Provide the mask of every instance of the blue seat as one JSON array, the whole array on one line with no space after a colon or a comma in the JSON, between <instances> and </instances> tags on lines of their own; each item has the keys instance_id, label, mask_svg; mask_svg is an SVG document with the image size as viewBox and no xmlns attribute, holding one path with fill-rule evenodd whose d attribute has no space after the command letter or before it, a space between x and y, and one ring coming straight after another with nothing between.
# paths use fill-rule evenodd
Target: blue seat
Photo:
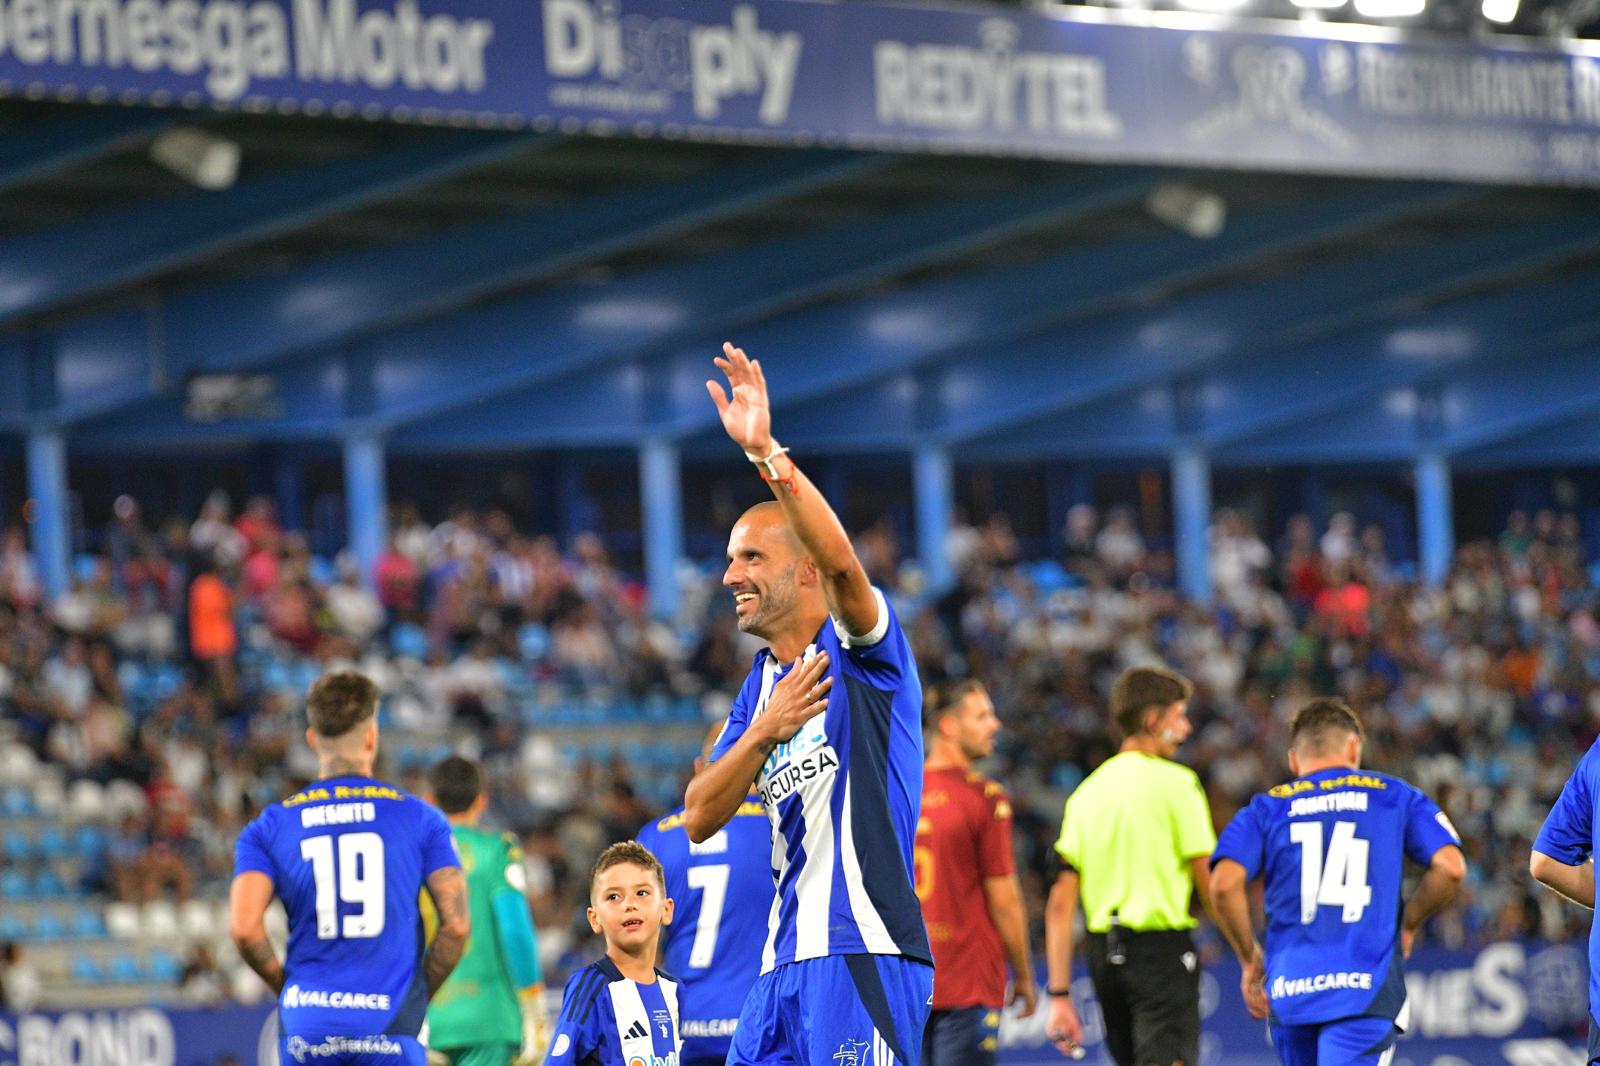
<instances>
[{"instance_id":1,"label":"blue seat","mask_svg":"<svg viewBox=\"0 0 1600 1066\"><path fill-rule=\"evenodd\" d=\"M41 867L34 877L34 892L37 897L45 899L66 897L77 894L58 873L50 867Z\"/></svg>"},{"instance_id":2,"label":"blue seat","mask_svg":"<svg viewBox=\"0 0 1600 1066\"><path fill-rule=\"evenodd\" d=\"M74 835L72 849L74 854L82 860L97 861L103 857L106 849L106 838L104 832L95 826L86 825L79 828Z\"/></svg>"},{"instance_id":3,"label":"blue seat","mask_svg":"<svg viewBox=\"0 0 1600 1066\"><path fill-rule=\"evenodd\" d=\"M145 961L145 973L151 980L165 984L177 984L182 974L182 966L174 956L162 949L155 949L148 954Z\"/></svg>"},{"instance_id":4,"label":"blue seat","mask_svg":"<svg viewBox=\"0 0 1600 1066\"><path fill-rule=\"evenodd\" d=\"M12 817L26 817L36 815L36 811L31 794L25 789L18 787L13 787L7 789L0 797L0 813Z\"/></svg>"},{"instance_id":5,"label":"blue seat","mask_svg":"<svg viewBox=\"0 0 1600 1066\"><path fill-rule=\"evenodd\" d=\"M136 961L132 956L125 954L117 954L112 960L107 971L107 976L110 981L118 983L136 983L142 980L143 975Z\"/></svg>"},{"instance_id":6,"label":"blue seat","mask_svg":"<svg viewBox=\"0 0 1600 1066\"><path fill-rule=\"evenodd\" d=\"M3 844L5 857L10 862L27 862L35 856L35 848L34 841L19 830L11 830L5 833Z\"/></svg>"},{"instance_id":7,"label":"blue seat","mask_svg":"<svg viewBox=\"0 0 1600 1066\"><path fill-rule=\"evenodd\" d=\"M70 851L66 835L58 826L50 825L39 834L38 845L41 856L47 859L59 859L67 857Z\"/></svg>"},{"instance_id":8,"label":"blue seat","mask_svg":"<svg viewBox=\"0 0 1600 1066\"><path fill-rule=\"evenodd\" d=\"M518 643L521 656L525 661L534 662L542 660L548 655L550 644L549 631L542 625L535 623L528 623L521 627L518 634Z\"/></svg>"},{"instance_id":9,"label":"blue seat","mask_svg":"<svg viewBox=\"0 0 1600 1066\"><path fill-rule=\"evenodd\" d=\"M0 898L15 900L25 900L33 898L32 886L28 878L20 869L9 868L0 873Z\"/></svg>"},{"instance_id":10,"label":"blue seat","mask_svg":"<svg viewBox=\"0 0 1600 1066\"><path fill-rule=\"evenodd\" d=\"M26 938L29 933L28 927L15 914L7 912L0 912L0 941L14 941Z\"/></svg>"},{"instance_id":11,"label":"blue seat","mask_svg":"<svg viewBox=\"0 0 1600 1066\"><path fill-rule=\"evenodd\" d=\"M398 622L391 628L389 641L392 652L397 656L423 660L427 659L428 643L425 632L417 625L407 622Z\"/></svg>"},{"instance_id":12,"label":"blue seat","mask_svg":"<svg viewBox=\"0 0 1600 1066\"><path fill-rule=\"evenodd\" d=\"M67 934L67 927L57 915L49 911L41 911L35 920L33 932L35 937L39 939L64 939Z\"/></svg>"},{"instance_id":13,"label":"blue seat","mask_svg":"<svg viewBox=\"0 0 1600 1066\"><path fill-rule=\"evenodd\" d=\"M108 935L104 921L97 907L86 905L80 905L74 909L71 922L71 934L76 937L85 938L100 938Z\"/></svg>"},{"instance_id":14,"label":"blue seat","mask_svg":"<svg viewBox=\"0 0 1600 1066\"><path fill-rule=\"evenodd\" d=\"M89 985L98 984L104 980L104 974L99 965L91 956L80 955L73 958L70 967L70 971L73 981L79 984Z\"/></svg>"}]
</instances>

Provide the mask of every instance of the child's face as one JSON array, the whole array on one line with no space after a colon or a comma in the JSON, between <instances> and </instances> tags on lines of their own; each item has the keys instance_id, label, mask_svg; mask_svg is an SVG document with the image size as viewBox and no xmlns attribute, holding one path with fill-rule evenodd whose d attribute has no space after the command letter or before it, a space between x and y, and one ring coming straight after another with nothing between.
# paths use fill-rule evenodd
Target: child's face
<instances>
[{"instance_id":1,"label":"child's face","mask_svg":"<svg viewBox=\"0 0 1600 1066\"><path fill-rule=\"evenodd\" d=\"M629 952L639 951L657 938L661 927L671 923L673 901L667 899L655 875L649 870L634 863L624 862L606 869L596 880L592 890L588 917L592 930L605 936L608 944Z\"/></svg>"}]
</instances>

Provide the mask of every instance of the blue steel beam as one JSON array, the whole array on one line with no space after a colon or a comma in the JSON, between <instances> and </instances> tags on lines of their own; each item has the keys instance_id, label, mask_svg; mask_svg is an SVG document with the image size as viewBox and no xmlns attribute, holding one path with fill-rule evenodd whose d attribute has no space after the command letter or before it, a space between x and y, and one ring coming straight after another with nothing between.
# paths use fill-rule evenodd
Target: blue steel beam
<instances>
[{"instance_id":1,"label":"blue steel beam","mask_svg":"<svg viewBox=\"0 0 1600 1066\"><path fill-rule=\"evenodd\" d=\"M811 233L626 278L602 288L570 287L377 341L378 357L413 369L441 344L450 344L481 365L472 373L455 372L448 380L424 383L408 374L397 380L414 381L408 395L387 395L383 418L390 425L443 417L512 390L531 390L569 373L586 373L597 363L643 358L660 349L679 347L716 352L725 333L787 306L951 257L975 247L1139 197L1155 179L1149 172L1085 169L1064 180L995 195L935 205L820 233Z\"/></svg>"},{"instance_id":2,"label":"blue steel beam","mask_svg":"<svg viewBox=\"0 0 1600 1066\"><path fill-rule=\"evenodd\" d=\"M1592 340L1568 346L1517 346L1514 356L1442 382L1439 388L1439 416L1442 426L1440 445L1448 453L1481 448L1600 408L1600 344Z\"/></svg>"},{"instance_id":3,"label":"blue steel beam","mask_svg":"<svg viewBox=\"0 0 1600 1066\"><path fill-rule=\"evenodd\" d=\"M66 302L251 241L268 237L495 161L539 144L554 146L561 138L451 130L438 138L385 153L258 179L225 192L196 192L99 215L65 227L34 233L0 244L0 322Z\"/></svg>"},{"instance_id":4,"label":"blue steel beam","mask_svg":"<svg viewBox=\"0 0 1600 1066\"><path fill-rule=\"evenodd\" d=\"M1600 406L1576 416L1501 439L1481 447L1464 450L1453 457L1452 464L1464 468L1514 468L1600 465Z\"/></svg>"},{"instance_id":5,"label":"blue steel beam","mask_svg":"<svg viewBox=\"0 0 1600 1066\"><path fill-rule=\"evenodd\" d=\"M1292 427L1370 395L1421 382L1482 357L1540 328L1556 328L1583 315L1587 301L1567 299L1581 291L1565 284L1545 295L1538 287L1503 289L1411 316L1391 328L1384 327L1295 348L1254 354L1205 374L1210 401L1205 412L1204 438L1213 445L1223 445L1276 429ZM1579 252L1600 247L1600 219L1576 218L1484 234L1482 253L1466 257L1457 268L1419 280L1436 292L1443 281L1463 287L1493 275L1508 277L1562 261ZM1590 287L1600 280L1600 272L1583 274Z\"/></svg>"},{"instance_id":6,"label":"blue steel beam","mask_svg":"<svg viewBox=\"0 0 1600 1066\"><path fill-rule=\"evenodd\" d=\"M1165 304L1158 313L1139 320L1107 319L1084 328L1046 332L992 354L952 361L932 384L943 413L941 434L950 441L991 434L1048 414L1063 414L1121 391L1135 390L1178 373L1191 373L1241 351L1278 346L1309 335L1341 331L1355 318L1401 310L1420 279L1430 292L1450 283L1470 281L1506 262L1504 248L1522 239L1514 226L1498 232L1435 242L1399 257L1388 253L1308 267L1288 276L1201 293Z\"/></svg>"},{"instance_id":7,"label":"blue steel beam","mask_svg":"<svg viewBox=\"0 0 1600 1066\"><path fill-rule=\"evenodd\" d=\"M152 109L116 108L89 108L64 117L12 132L0 139L0 191L5 191L26 183L47 178L72 167L129 147L178 121L177 113Z\"/></svg>"},{"instance_id":8,"label":"blue steel beam","mask_svg":"<svg viewBox=\"0 0 1600 1066\"><path fill-rule=\"evenodd\" d=\"M1415 186L1369 190L1306 207L1261 212L1237 218L1219 239L1203 243L1167 234L1081 250L1048 260L1004 268L784 317L741 333L739 342L761 359L788 425L809 433L808 422L847 424L860 432L901 415L891 405L886 408L876 398L906 397L903 375L918 366L967 355L978 361L994 357L1010 339L1149 297L1162 290L1247 264L1257 259L1461 201L1462 190ZM703 348L671 353L678 405L672 416L672 430L687 435L711 430L715 413L701 409L696 391L707 373L708 359Z\"/></svg>"},{"instance_id":9,"label":"blue steel beam","mask_svg":"<svg viewBox=\"0 0 1600 1066\"><path fill-rule=\"evenodd\" d=\"M699 351L717 351L719 331L765 308L794 303L818 293L863 283L881 272L925 264L1002 235L1138 195L1145 182L1118 172L1090 172L1058 184L1036 186L1020 192L904 212L874 223L780 239L711 258L639 273L598 287L578 282L460 312L365 339L361 348L371 368L371 402L359 419L370 432L431 418L449 431L465 417L476 421L485 402L519 389L530 394L499 400L519 411L528 409L551 382L669 344L700 337ZM127 428L158 423L170 406L157 401L126 411L116 422ZM315 414L286 409L281 431L298 436L315 429ZM339 433L343 407L324 411L322 433ZM255 431L271 437L279 430L264 422ZM695 396L705 398L696 381Z\"/></svg>"},{"instance_id":10,"label":"blue steel beam","mask_svg":"<svg viewBox=\"0 0 1600 1066\"><path fill-rule=\"evenodd\" d=\"M885 157L828 152L768 155L753 163L650 188L607 193L557 210L539 211L459 229L403 245L340 256L285 275L257 276L171 293L155 312L155 319L124 330L118 344L125 362L150 361L151 335L160 337L160 366L170 381L192 372L225 372L252 369L307 351L332 348L354 337L440 313L486 294L661 239L706 222L883 166ZM85 403L66 393L60 399L74 420L95 417L151 397L147 382L138 387L99 391Z\"/></svg>"}]
</instances>

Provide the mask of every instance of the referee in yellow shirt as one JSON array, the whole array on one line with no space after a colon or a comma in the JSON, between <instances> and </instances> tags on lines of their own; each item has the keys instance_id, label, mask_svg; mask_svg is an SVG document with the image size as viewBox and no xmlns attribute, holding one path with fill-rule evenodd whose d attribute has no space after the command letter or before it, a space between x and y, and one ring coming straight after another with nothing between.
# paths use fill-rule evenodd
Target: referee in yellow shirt
<instances>
[{"instance_id":1,"label":"referee in yellow shirt","mask_svg":"<svg viewBox=\"0 0 1600 1066\"><path fill-rule=\"evenodd\" d=\"M1087 927L1090 972L1105 1024L1107 1046L1119 1066L1197 1066L1200 1028L1198 963L1189 931L1197 924L1190 914L1191 889L1210 912L1208 857L1217 843L1207 801L1196 773L1171 760L1192 730L1186 708L1194 688L1186 678L1165 669L1137 668L1125 672L1112 687L1111 714L1125 738L1118 753L1093 771L1067 799L1057 850L1063 865L1046 904L1046 938L1050 1007L1046 1033L1063 1053L1072 1054L1082 1039L1082 1025L1070 997L1075 920L1081 898Z\"/></svg>"}]
</instances>

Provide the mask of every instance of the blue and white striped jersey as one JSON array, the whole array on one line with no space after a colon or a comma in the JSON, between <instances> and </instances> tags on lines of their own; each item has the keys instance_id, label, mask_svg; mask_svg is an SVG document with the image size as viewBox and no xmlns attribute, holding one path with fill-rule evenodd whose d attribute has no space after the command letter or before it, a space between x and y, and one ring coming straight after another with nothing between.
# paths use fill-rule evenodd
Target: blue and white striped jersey
<instances>
[{"instance_id":1,"label":"blue and white striped jersey","mask_svg":"<svg viewBox=\"0 0 1600 1066\"><path fill-rule=\"evenodd\" d=\"M921 688L911 648L891 607L876 589L880 618L873 632L852 640L836 620L823 625L805 654L828 653L833 684L827 708L771 753L755 781L772 827L772 868L777 886L762 963L762 973L788 962L845 954L901 955L931 964L932 957L912 878L913 846L922 786ZM713 762L727 751L762 711L775 683L790 669L765 650L759 653L712 754Z\"/></svg>"},{"instance_id":2,"label":"blue and white striped jersey","mask_svg":"<svg viewBox=\"0 0 1600 1066\"><path fill-rule=\"evenodd\" d=\"M658 970L655 983L642 984L626 978L609 958L604 957L569 977L546 1066L678 1066L680 1055L678 985Z\"/></svg>"}]
</instances>

